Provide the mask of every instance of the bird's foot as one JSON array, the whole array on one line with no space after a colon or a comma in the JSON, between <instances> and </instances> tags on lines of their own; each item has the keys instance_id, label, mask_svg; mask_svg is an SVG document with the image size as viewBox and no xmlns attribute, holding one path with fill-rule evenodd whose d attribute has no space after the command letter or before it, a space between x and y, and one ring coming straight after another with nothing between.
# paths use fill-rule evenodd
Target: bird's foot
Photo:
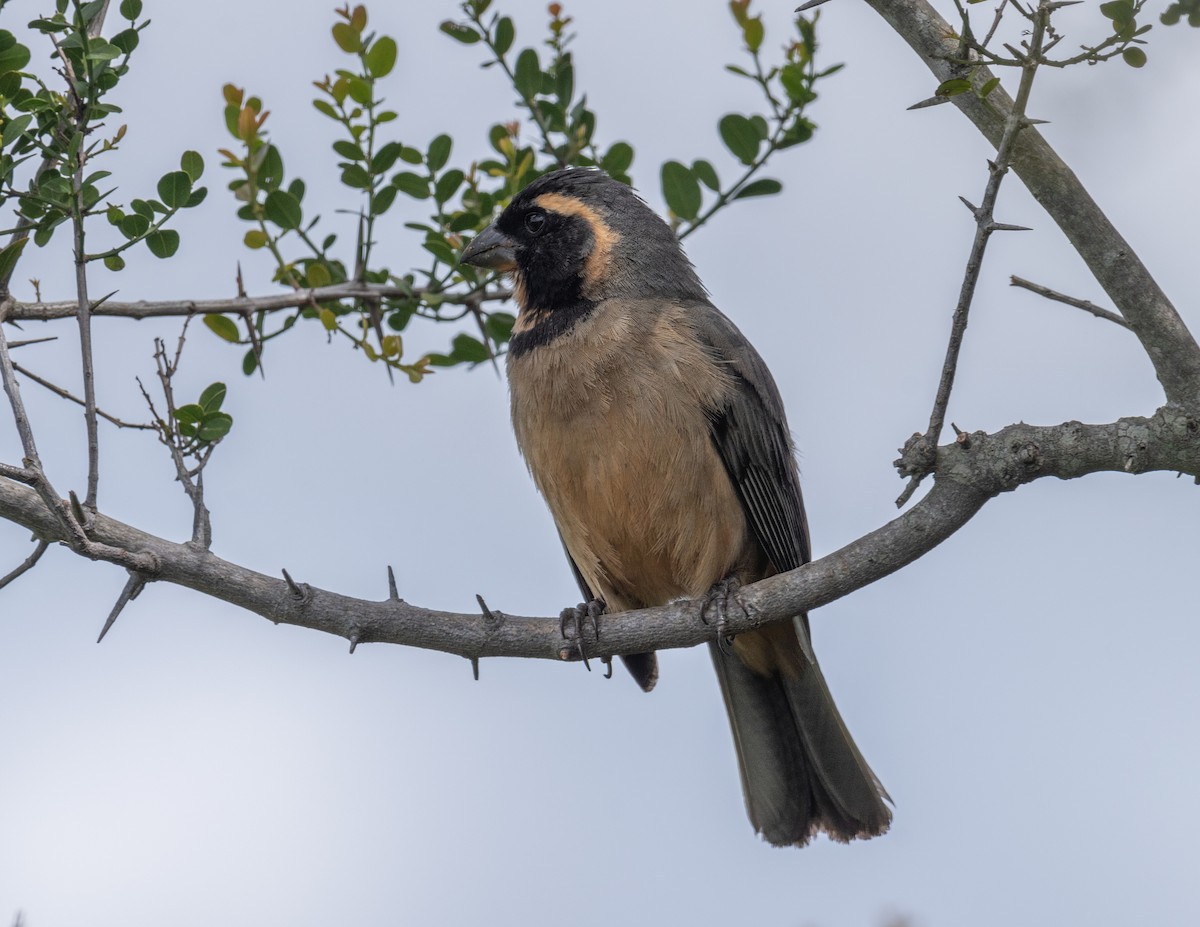
<instances>
[{"instance_id":1,"label":"bird's foot","mask_svg":"<svg viewBox=\"0 0 1200 927\"><path fill-rule=\"evenodd\" d=\"M584 627L590 623L594 638L599 639L599 619L605 608L604 603L596 598L587 602L563 610L560 614L560 633L564 639L574 639L581 658L587 670L592 670L586 653ZM611 661L605 661L609 668L607 674L611 676Z\"/></svg>"},{"instance_id":2,"label":"bird's foot","mask_svg":"<svg viewBox=\"0 0 1200 927\"><path fill-rule=\"evenodd\" d=\"M742 584L736 577L730 576L712 585L700 607L700 618L705 624L709 624L709 613L714 613L717 632L717 644L722 653L729 653L731 641L735 638L727 632L728 616L731 601L735 603L744 613L748 614L746 607L738 594Z\"/></svg>"}]
</instances>

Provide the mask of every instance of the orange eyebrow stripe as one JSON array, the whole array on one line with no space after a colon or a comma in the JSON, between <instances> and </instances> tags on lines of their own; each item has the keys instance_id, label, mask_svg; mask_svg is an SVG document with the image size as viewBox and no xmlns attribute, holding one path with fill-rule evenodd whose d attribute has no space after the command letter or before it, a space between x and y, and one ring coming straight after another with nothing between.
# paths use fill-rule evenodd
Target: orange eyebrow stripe
<instances>
[{"instance_id":1,"label":"orange eyebrow stripe","mask_svg":"<svg viewBox=\"0 0 1200 927\"><path fill-rule=\"evenodd\" d=\"M605 222L595 210L577 198L558 193L546 193L536 198L533 203L550 212L582 218L592 227L594 244L591 252L586 259L583 278L584 291L590 290L607 276L612 260L613 250L622 237Z\"/></svg>"}]
</instances>

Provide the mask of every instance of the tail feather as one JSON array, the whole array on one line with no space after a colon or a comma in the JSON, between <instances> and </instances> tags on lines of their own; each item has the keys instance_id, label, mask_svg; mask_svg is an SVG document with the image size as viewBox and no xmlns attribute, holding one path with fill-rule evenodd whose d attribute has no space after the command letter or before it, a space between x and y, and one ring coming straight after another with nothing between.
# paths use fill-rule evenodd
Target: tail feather
<instances>
[{"instance_id":1,"label":"tail feather","mask_svg":"<svg viewBox=\"0 0 1200 927\"><path fill-rule=\"evenodd\" d=\"M710 644L710 651L722 689L734 737L748 813L756 830L775 846L804 845L819 831L841 842L883 834L891 823L890 797L859 752L837 710L818 665L807 661L799 675L778 671L765 675L750 669L734 652L724 652L715 644Z\"/></svg>"}]
</instances>

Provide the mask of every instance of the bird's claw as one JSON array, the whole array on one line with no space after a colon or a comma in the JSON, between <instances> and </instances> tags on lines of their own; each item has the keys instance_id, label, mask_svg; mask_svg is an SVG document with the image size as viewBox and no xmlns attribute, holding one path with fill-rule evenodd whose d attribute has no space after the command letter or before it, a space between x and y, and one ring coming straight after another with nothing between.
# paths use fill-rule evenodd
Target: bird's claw
<instances>
[{"instance_id":1,"label":"bird's claw","mask_svg":"<svg viewBox=\"0 0 1200 927\"><path fill-rule=\"evenodd\" d=\"M733 636L727 633L729 603L731 598L745 614L746 608L737 595L742 585L735 577L730 576L714 584L707 593L700 607L700 618L706 624L710 624L708 616L710 611L714 612L717 632L716 642L722 653L729 653Z\"/></svg>"},{"instance_id":2,"label":"bird's claw","mask_svg":"<svg viewBox=\"0 0 1200 927\"><path fill-rule=\"evenodd\" d=\"M585 624L590 623L594 638L599 639L599 618L604 610L604 603L594 598L588 602L564 609L560 614L560 633L563 639L569 639L573 636L586 669L590 672L591 668L586 651L584 630ZM609 664L609 675L611 675L611 664ZM568 636L568 629L573 633Z\"/></svg>"}]
</instances>

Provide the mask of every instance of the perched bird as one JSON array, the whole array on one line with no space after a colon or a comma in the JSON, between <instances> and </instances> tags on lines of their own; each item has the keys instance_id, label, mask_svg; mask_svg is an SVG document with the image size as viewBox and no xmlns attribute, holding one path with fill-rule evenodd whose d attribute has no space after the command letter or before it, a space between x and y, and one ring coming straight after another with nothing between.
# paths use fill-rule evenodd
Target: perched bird
<instances>
[{"instance_id":1,"label":"perched bird","mask_svg":"<svg viewBox=\"0 0 1200 927\"><path fill-rule=\"evenodd\" d=\"M748 583L798 567L812 558L794 451L778 389L759 354L728 318L715 308L671 229L628 187L598 170L568 169L545 174L526 187L461 253L462 262L511 273L519 310L507 356L512 418L519 448L552 514L584 596L614 613L705 595L726 580ZM754 828L774 845L803 845L818 831L842 842L881 834L891 821L886 792L861 755L837 710L812 650L806 614L735 637L728 647L709 644L736 744L747 809ZM659 674L654 652L622 657L637 682L648 692Z\"/></svg>"}]
</instances>

